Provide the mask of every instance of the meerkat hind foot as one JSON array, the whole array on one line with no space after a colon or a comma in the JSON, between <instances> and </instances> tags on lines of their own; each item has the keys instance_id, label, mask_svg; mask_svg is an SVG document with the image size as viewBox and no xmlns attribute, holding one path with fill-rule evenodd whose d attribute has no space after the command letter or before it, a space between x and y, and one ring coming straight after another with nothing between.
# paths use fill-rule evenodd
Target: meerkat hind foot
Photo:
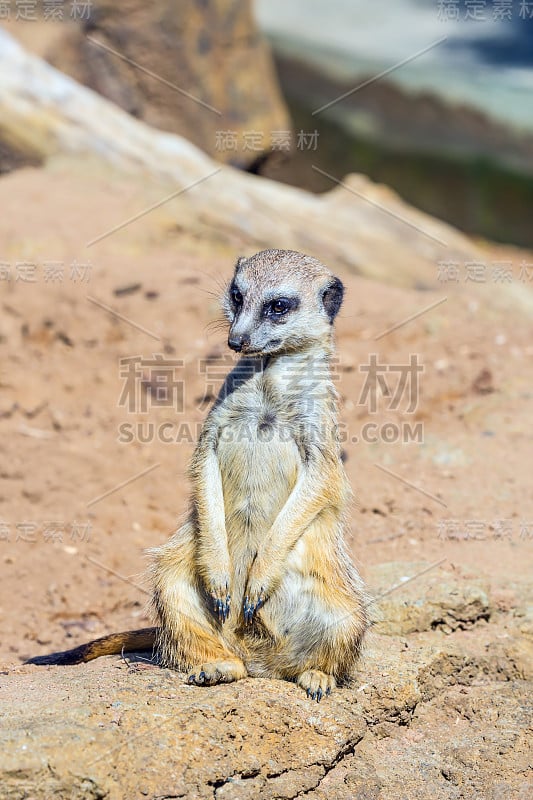
<instances>
[{"instance_id":1,"label":"meerkat hind foot","mask_svg":"<svg viewBox=\"0 0 533 800\"><path fill-rule=\"evenodd\" d=\"M319 702L324 695L329 695L336 686L335 678L331 675L316 669L311 669L304 672L299 676L296 682L301 688L305 690L308 697Z\"/></svg>"},{"instance_id":2,"label":"meerkat hind foot","mask_svg":"<svg viewBox=\"0 0 533 800\"><path fill-rule=\"evenodd\" d=\"M232 660L228 659L218 659L203 663L192 670L187 682L191 684L211 686L220 683L229 683L247 677L247 672L243 662L237 659Z\"/></svg>"}]
</instances>

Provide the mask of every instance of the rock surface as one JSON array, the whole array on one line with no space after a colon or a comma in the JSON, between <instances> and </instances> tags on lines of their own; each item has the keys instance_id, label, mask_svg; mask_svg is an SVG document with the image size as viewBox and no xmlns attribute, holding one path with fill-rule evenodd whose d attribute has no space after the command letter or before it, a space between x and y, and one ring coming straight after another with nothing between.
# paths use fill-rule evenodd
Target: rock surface
<instances>
[{"instance_id":1,"label":"rock surface","mask_svg":"<svg viewBox=\"0 0 533 800\"><path fill-rule=\"evenodd\" d=\"M486 596L488 622L481 618L473 637L463 630L447 635L441 631L403 636L371 634L354 687L340 689L319 704L309 701L297 687L286 682L248 679L234 684L208 688L188 686L180 675L153 665L144 654L127 660L112 657L72 668L19 666L3 670L0 688L3 712L0 736L2 798L175 798L262 799L308 797L317 800L365 798L482 798L527 800L533 788L528 740L532 639L516 626L520 616L497 613ZM432 576L412 581L410 592L415 603L425 606L429 582L446 584L446 574L435 567ZM383 615L405 604L402 589L390 591ZM443 617L463 602L433 598L431 615L438 606ZM479 591L457 575L458 597L468 597ZM388 573L414 575L412 564L391 564ZM379 582L380 569L372 573Z\"/></svg>"},{"instance_id":2,"label":"rock surface","mask_svg":"<svg viewBox=\"0 0 533 800\"><path fill-rule=\"evenodd\" d=\"M189 212L210 226L260 246L292 248L311 253L327 262L344 265L356 273L401 285L428 288L437 286L437 265L440 259L465 261L479 255L478 249L464 234L406 204L388 188L375 185L362 175L341 176L331 192L318 196L228 167L221 167L184 138L153 129L24 50L6 32L0 29L0 139L43 160L66 153L82 161L90 156L159 186L161 206L170 196L183 195ZM530 302L521 291L521 302Z\"/></svg>"},{"instance_id":3,"label":"rock surface","mask_svg":"<svg viewBox=\"0 0 533 800\"><path fill-rule=\"evenodd\" d=\"M251 0L179 0L158 0L149 4L138 0L92 3L89 11L75 19L41 23L39 38L27 29L40 23L14 23L12 28L49 62L63 72L107 98L132 115L159 129L184 136L217 160L246 167L271 148L272 132L290 130L290 120L278 86L268 45L255 24ZM246 132L259 131L263 134L254 141L254 147L246 146ZM225 131L232 131L235 146L229 146Z\"/></svg>"},{"instance_id":4,"label":"rock surface","mask_svg":"<svg viewBox=\"0 0 533 800\"><path fill-rule=\"evenodd\" d=\"M465 582L445 570L440 570L436 578L434 573L418 578L416 586L411 586L409 576L418 574L425 569L426 565L419 563L405 564L400 571L396 563L380 565L373 570L373 585L379 596L380 619L376 623L376 631L387 634L406 634L440 629L447 633L460 629L467 629L479 621L490 617L490 610L487 588L484 582L472 580ZM390 593L390 586L398 587L396 591L401 590L401 601L397 596Z\"/></svg>"}]
</instances>

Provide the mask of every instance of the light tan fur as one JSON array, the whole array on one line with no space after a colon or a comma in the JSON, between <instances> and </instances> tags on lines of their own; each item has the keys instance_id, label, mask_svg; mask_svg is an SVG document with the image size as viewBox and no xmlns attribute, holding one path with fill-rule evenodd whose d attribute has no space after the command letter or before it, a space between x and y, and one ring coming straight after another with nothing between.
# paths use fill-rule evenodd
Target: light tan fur
<instances>
[{"instance_id":1,"label":"light tan fur","mask_svg":"<svg viewBox=\"0 0 533 800\"><path fill-rule=\"evenodd\" d=\"M228 377L204 424L190 467L192 498L188 519L168 542L152 551L153 608L159 624L152 634L161 663L188 673L190 683L205 684L234 681L248 675L293 680L317 700L352 676L368 621L364 586L343 544L343 529L351 495L341 460L337 429L337 396L329 369L334 350L333 321L342 301L343 285L318 260L293 251L268 250L238 261L222 303L230 325L229 344L243 356ZM126 634L116 635L112 646L104 639L76 649L77 661L107 653ZM150 639L149 629L139 632L144 640ZM60 663L69 663L67 652Z\"/></svg>"},{"instance_id":2,"label":"light tan fur","mask_svg":"<svg viewBox=\"0 0 533 800\"><path fill-rule=\"evenodd\" d=\"M229 376L206 420L191 463L192 507L188 520L167 543L153 551L154 608L160 624L157 646L164 663L190 673L192 683L210 683L235 680L247 675L294 680L317 699L352 674L367 624L364 589L358 574L343 546L343 530L350 493L340 456L336 419L337 399L330 372L330 360L334 350L332 321L342 298L342 284L317 260L292 251L269 250L239 261L223 303L230 325L229 341L242 346L243 357ZM275 319L265 317L265 304L286 297L299 304ZM231 299L235 290L243 299L238 307Z\"/></svg>"}]
</instances>

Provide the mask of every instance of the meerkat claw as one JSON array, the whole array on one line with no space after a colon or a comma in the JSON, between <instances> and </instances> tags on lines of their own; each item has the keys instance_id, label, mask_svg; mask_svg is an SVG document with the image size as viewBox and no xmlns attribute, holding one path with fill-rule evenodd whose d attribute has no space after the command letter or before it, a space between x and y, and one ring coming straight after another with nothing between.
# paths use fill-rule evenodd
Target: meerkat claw
<instances>
[{"instance_id":1,"label":"meerkat claw","mask_svg":"<svg viewBox=\"0 0 533 800\"><path fill-rule=\"evenodd\" d=\"M247 625L251 623L253 614L253 606L250 605L248 596L244 601L243 609L244 619L245 624Z\"/></svg>"},{"instance_id":2,"label":"meerkat claw","mask_svg":"<svg viewBox=\"0 0 533 800\"><path fill-rule=\"evenodd\" d=\"M229 615L229 604L227 600L225 601L217 599L215 602L215 611L217 614L219 621L225 622Z\"/></svg>"},{"instance_id":3,"label":"meerkat claw","mask_svg":"<svg viewBox=\"0 0 533 800\"><path fill-rule=\"evenodd\" d=\"M230 614L230 605L231 599L230 594L225 594L221 596L217 592L212 592L211 596L213 603L213 609L220 622L225 623Z\"/></svg>"},{"instance_id":4,"label":"meerkat claw","mask_svg":"<svg viewBox=\"0 0 533 800\"><path fill-rule=\"evenodd\" d=\"M299 676L296 682L300 687L304 689L308 698L320 702L325 695L329 695L336 684L335 679L332 675L323 672L319 670L307 670Z\"/></svg>"},{"instance_id":5,"label":"meerkat claw","mask_svg":"<svg viewBox=\"0 0 533 800\"><path fill-rule=\"evenodd\" d=\"M254 614L264 605L265 601L264 595L260 594L259 598L254 604L247 595L245 598L243 606L244 620L246 625L251 624L253 620Z\"/></svg>"},{"instance_id":6,"label":"meerkat claw","mask_svg":"<svg viewBox=\"0 0 533 800\"><path fill-rule=\"evenodd\" d=\"M223 612L223 621L225 622L229 616L230 614L230 607L231 599L229 593L226 597L226 601L224 605Z\"/></svg>"},{"instance_id":7,"label":"meerkat claw","mask_svg":"<svg viewBox=\"0 0 533 800\"><path fill-rule=\"evenodd\" d=\"M248 674L245 665L239 658L233 656L228 653L229 658L214 659L198 666L193 674L189 678L189 682L194 682L195 685L207 687L214 686L218 684L230 683L245 678Z\"/></svg>"}]
</instances>

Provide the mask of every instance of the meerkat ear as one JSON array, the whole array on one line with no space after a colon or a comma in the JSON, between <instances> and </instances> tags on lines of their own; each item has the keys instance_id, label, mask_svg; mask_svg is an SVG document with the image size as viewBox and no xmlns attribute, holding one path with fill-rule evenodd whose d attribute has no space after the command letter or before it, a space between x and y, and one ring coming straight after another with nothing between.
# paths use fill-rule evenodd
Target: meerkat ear
<instances>
[{"instance_id":1,"label":"meerkat ear","mask_svg":"<svg viewBox=\"0 0 533 800\"><path fill-rule=\"evenodd\" d=\"M245 257L241 256L239 257L238 257L236 262L234 272L237 273L241 266L245 263L246 259Z\"/></svg>"},{"instance_id":2,"label":"meerkat ear","mask_svg":"<svg viewBox=\"0 0 533 800\"><path fill-rule=\"evenodd\" d=\"M322 293L322 302L325 310L329 318L331 325L340 308L342 303L344 292L344 287L341 281L337 278L334 278L325 288Z\"/></svg>"}]
</instances>

